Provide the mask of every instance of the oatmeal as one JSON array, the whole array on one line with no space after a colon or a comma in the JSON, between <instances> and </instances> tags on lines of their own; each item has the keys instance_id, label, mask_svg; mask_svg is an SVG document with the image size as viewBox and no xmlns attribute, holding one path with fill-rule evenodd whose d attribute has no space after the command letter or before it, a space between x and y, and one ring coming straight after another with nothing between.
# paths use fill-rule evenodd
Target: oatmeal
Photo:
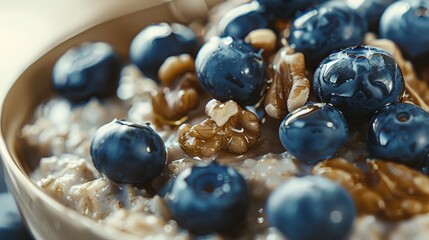
<instances>
[{"instance_id":1,"label":"oatmeal","mask_svg":"<svg viewBox=\"0 0 429 240\"><path fill-rule=\"evenodd\" d=\"M335 189L321 197L319 209L324 210L331 206L347 206L331 211L327 225L343 224L341 230L327 231L326 239L344 235L349 239L405 239L429 235L429 191L425 185L429 180L422 165L420 145L426 138L416 140L414 151L403 151L405 157L387 157L377 144L379 135L368 137L369 128L385 120L380 113L403 108L391 124L399 124L422 118L421 126L427 123L427 101L421 94L429 90L410 63L392 41L377 39L376 35L359 33L365 29L359 16L341 5L329 3L317 7L330 9L329 14L350 14L353 18L339 18L339 28L356 27L360 31L338 37L350 44L345 46L338 42L329 43L331 47L342 50L334 54L324 53L328 49L306 48L299 37L311 35L324 43L325 26L308 33L289 17L275 20L276 31L259 26L252 29L241 27L246 16L265 17L272 22L278 15L263 16L263 11L274 11L267 1L260 0L249 3L245 1L229 1L214 10L206 28L198 23L191 24L198 33L180 24L154 24L142 30L131 45L131 63L124 66L116 83L110 72L108 82L85 86L87 94L77 96L70 89L85 84L92 71L72 68L74 82L63 80L66 66L58 67L53 84L59 94L38 106L32 121L23 127L21 134L37 165L31 175L36 185L53 198L84 216L140 237L187 239L203 235L210 239L276 239L301 238L276 220L278 213L267 199L283 199L281 191L295 184L314 187L314 193L334 184ZM96 64L110 64L110 69L118 66L110 48L87 44L86 49L97 48L97 54L105 53ZM228 16L235 16L221 30L217 24L228 9L240 3L252 5ZM116 93L101 90L104 84L118 84ZM245 36L242 40L228 36L218 36L229 26L229 35ZM397 127L398 131L410 132L408 143L419 133ZM156 41L159 49L141 47ZM322 55L326 57L315 70L314 65ZM392 131L388 140L400 142ZM362 75L366 76L367 82L357 83ZM297 211L296 222L304 220ZM207 39L202 47L197 39ZM96 72L107 71L96 65ZM325 19L321 10L318 21ZM309 16L300 23L314 20ZM78 53L75 59L86 58ZM202 192L202 199L193 190ZM414 108L424 109L417 114ZM236 34L231 26L238 26ZM355 47L363 43L368 46Z\"/></svg>"}]
</instances>

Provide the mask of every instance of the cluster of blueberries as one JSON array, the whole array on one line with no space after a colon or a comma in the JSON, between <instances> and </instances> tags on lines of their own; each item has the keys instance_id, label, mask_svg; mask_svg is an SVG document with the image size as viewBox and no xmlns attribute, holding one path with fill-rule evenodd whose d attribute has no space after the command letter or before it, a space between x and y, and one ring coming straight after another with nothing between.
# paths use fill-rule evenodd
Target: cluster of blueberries
<instances>
[{"instance_id":1,"label":"cluster of blueberries","mask_svg":"<svg viewBox=\"0 0 429 240\"><path fill-rule=\"evenodd\" d=\"M256 51L242 39L253 30L263 28L273 28L274 22L280 19L292 19L292 26L288 42L296 51L305 54L307 68L314 71L312 87L320 103L310 103L286 116L280 126L279 135L283 146L299 160L311 164L330 158L345 144L349 135L349 124L367 124L367 150L372 157L400 162L418 169L426 167L429 162L429 114L417 106L400 102L404 92L404 80L398 65L390 54L380 49L361 45L366 31L375 31L380 37L393 40L409 60L421 63L429 53L429 34L423 34L429 30L429 2L422 0L366 0L362 1L294 0L255 0L228 11L218 24L219 36L213 38L201 46L192 30L180 24L154 24L143 29L134 39L130 47L130 61L138 67L145 76L159 82L157 74L159 68L166 58L184 53L196 56L196 72L201 85L219 101L233 100L244 106L254 105L260 100L266 87L265 76L267 65L260 51ZM198 165L188 169L175 178L169 185L165 197L172 216L180 225L194 233L230 232L242 223L247 211L250 197L245 179L234 169L213 162L203 166ZM321 177L307 176L289 181L271 194L267 202L266 214L270 223L291 239L342 239L348 234L355 216L354 205L348 194L339 186ZM97 130L91 145L91 155L96 168L114 182L138 184L149 183L161 173L166 161L166 149L159 135L149 125L130 123L124 120L115 120ZM108 44L99 42L84 44L65 53L53 68L52 84L59 94L76 104L94 97L102 98L115 95L122 63Z\"/></svg>"}]
</instances>

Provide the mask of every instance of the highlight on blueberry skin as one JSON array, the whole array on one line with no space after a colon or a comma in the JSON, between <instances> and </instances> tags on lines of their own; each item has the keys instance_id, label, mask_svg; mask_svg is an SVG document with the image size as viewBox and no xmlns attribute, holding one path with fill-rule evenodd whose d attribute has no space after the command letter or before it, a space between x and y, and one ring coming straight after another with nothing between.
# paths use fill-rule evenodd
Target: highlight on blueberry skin
<instances>
[{"instance_id":1,"label":"highlight on blueberry skin","mask_svg":"<svg viewBox=\"0 0 429 240\"><path fill-rule=\"evenodd\" d=\"M186 53L194 56L198 48L198 41L196 36L191 29L183 25L176 23L169 24L167 23L161 23L155 24L146 27L135 36L130 46L130 58L132 63L136 65L145 76L150 78L159 83L158 75L158 71L163 62L170 56L175 56Z\"/></svg>"},{"instance_id":2,"label":"highlight on blueberry skin","mask_svg":"<svg viewBox=\"0 0 429 240\"><path fill-rule=\"evenodd\" d=\"M329 55L332 51L351 46L359 45L363 42L363 38L367 30L367 26L365 20L356 12L343 3L335 2L327 2L296 17L293 21L289 40L289 44L294 47L296 52L301 52L305 55L307 66L311 68L315 68L323 58Z\"/></svg>"},{"instance_id":3,"label":"highlight on blueberry skin","mask_svg":"<svg viewBox=\"0 0 429 240\"><path fill-rule=\"evenodd\" d=\"M349 132L347 123L341 112L329 105L319 103L315 103L302 107L287 115L280 125L279 132L279 136L282 144L288 152L299 160L308 164L312 164L332 157L347 141Z\"/></svg>"},{"instance_id":4,"label":"highlight on blueberry skin","mask_svg":"<svg viewBox=\"0 0 429 240\"><path fill-rule=\"evenodd\" d=\"M375 112L388 104L398 102L402 96L404 89L404 81L401 70L392 56L385 51L374 47L366 46L360 46L347 48L339 52L333 53L323 60L315 71L313 79L313 86L316 94L322 102L329 103L338 108L349 121L360 121L369 120Z\"/></svg>"},{"instance_id":5,"label":"highlight on blueberry skin","mask_svg":"<svg viewBox=\"0 0 429 240\"><path fill-rule=\"evenodd\" d=\"M141 184L147 184L160 175L166 163L166 151L164 143L160 136L147 124L141 124L133 123L123 120L115 120L104 125L97 130L92 139L90 147L90 152L94 165L98 171L114 182L120 183Z\"/></svg>"},{"instance_id":6,"label":"highlight on blueberry skin","mask_svg":"<svg viewBox=\"0 0 429 240\"><path fill-rule=\"evenodd\" d=\"M429 163L429 113L415 105L406 103L398 103L387 106L378 112L372 119L370 123L367 135L367 149L371 156L382 160L395 161L415 168L420 169Z\"/></svg>"},{"instance_id":7,"label":"highlight on blueberry skin","mask_svg":"<svg viewBox=\"0 0 429 240\"><path fill-rule=\"evenodd\" d=\"M214 96L218 100L222 101L233 100L237 102L242 106L254 105L259 101L265 88L265 68L263 59L260 52L256 52L250 45L243 41L232 37L225 37L223 38L215 37L203 45L197 55L195 63L196 71L198 78L204 89Z\"/></svg>"},{"instance_id":8,"label":"highlight on blueberry skin","mask_svg":"<svg viewBox=\"0 0 429 240\"><path fill-rule=\"evenodd\" d=\"M405 57L418 64L420 60L428 63L429 53L429 34L427 34L429 31L429 2L425 0L419 0L409 1L401 0L389 6L382 15L380 22L379 32L380 38L386 38L391 40L398 45Z\"/></svg>"},{"instance_id":9,"label":"highlight on blueberry skin","mask_svg":"<svg viewBox=\"0 0 429 240\"><path fill-rule=\"evenodd\" d=\"M102 42L87 42L70 49L61 56L54 65L52 73L52 85L58 94L67 99L73 103L83 102L88 100L93 97L101 99L115 95L118 86L122 64L114 50L109 44Z\"/></svg>"},{"instance_id":10,"label":"highlight on blueberry skin","mask_svg":"<svg viewBox=\"0 0 429 240\"><path fill-rule=\"evenodd\" d=\"M249 203L249 194L247 184L244 178L233 167L220 165L215 162L206 165L196 165L183 171L174 180L166 196L167 204L173 219L177 221L180 226L196 234L221 233L230 232L236 229L242 223L246 216Z\"/></svg>"},{"instance_id":11,"label":"highlight on blueberry skin","mask_svg":"<svg viewBox=\"0 0 429 240\"><path fill-rule=\"evenodd\" d=\"M355 218L356 212L354 204L351 197L342 187L327 179L319 176L306 176L289 180L271 193L267 201L266 210L268 221L271 225L275 227L289 239L294 240L312 240L316 239L321 240L338 240L345 239L351 230Z\"/></svg>"},{"instance_id":12,"label":"highlight on blueberry skin","mask_svg":"<svg viewBox=\"0 0 429 240\"><path fill-rule=\"evenodd\" d=\"M219 23L218 28L220 32L220 36L224 37L231 36L239 39L243 39L252 31L257 29L268 28L269 24L268 19L262 10L260 6L256 1L252 1L252 2L240 5L228 11L221 19Z\"/></svg>"}]
</instances>

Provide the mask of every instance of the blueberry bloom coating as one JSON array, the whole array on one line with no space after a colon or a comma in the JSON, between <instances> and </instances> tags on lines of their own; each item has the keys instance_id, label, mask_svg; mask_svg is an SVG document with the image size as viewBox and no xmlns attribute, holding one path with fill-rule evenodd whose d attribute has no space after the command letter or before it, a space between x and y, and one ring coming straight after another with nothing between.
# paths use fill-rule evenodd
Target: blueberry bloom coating
<instances>
[{"instance_id":1,"label":"blueberry bloom coating","mask_svg":"<svg viewBox=\"0 0 429 240\"><path fill-rule=\"evenodd\" d=\"M297 52L301 52L305 55L307 65L312 68L318 65L321 60L327 56L334 50L338 50L347 47L362 44L364 35L367 29L365 20L356 12L341 2L327 2L299 16L293 20L289 42L293 46Z\"/></svg>"},{"instance_id":2,"label":"blueberry bloom coating","mask_svg":"<svg viewBox=\"0 0 429 240\"><path fill-rule=\"evenodd\" d=\"M388 6L396 1L397 0L362 0L358 1L354 0L346 0L347 5L351 8L358 12L365 19L366 19L369 30L376 33L378 32L378 30L380 18L384 11Z\"/></svg>"},{"instance_id":3,"label":"blueberry bloom coating","mask_svg":"<svg viewBox=\"0 0 429 240\"><path fill-rule=\"evenodd\" d=\"M203 87L217 99L221 101L234 100L243 106L252 105L258 102L265 87L265 68L263 59L260 53L255 52L251 46L243 41L230 37L221 38L215 37L203 45L197 55L195 64L198 78Z\"/></svg>"},{"instance_id":4,"label":"blueberry bloom coating","mask_svg":"<svg viewBox=\"0 0 429 240\"><path fill-rule=\"evenodd\" d=\"M295 178L288 181L273 192L272 192L267 201L267 215L268 221L285 235L288 239L311 240L317 239L322 240L345 239L352 227L355 216L355 209L354 204L350 196L343 188L331 181L325 178L317 176L304 176L306 177Z\"/></svg>"},{"instance_id":5,"label":"blueberry bloom coating","mask_svg":"<svg viewBox=\"0 0 429 240\"><path fill-rule=\"evenodd\" d=\"M421 168L428 163L429 145L429 114L419 107L412 104L404 103L398 103L387 106L378 112L372 119L370 123L367 135L367 148L371 156L379 159L399 162L415 168Z\"/></svg>"},{"instance_id":6,"label":"blueberry bloom coating","mask_svg":"<svg viewBox=\"0 0 429 240\"><path fill-rule=\"evenodd\" d=\"M88 42L76 47L71 48L58 59L53 68L52 75L52 85L57 93L70 101L75 103L85 101L93 97L103 98L115 95L118 85L121 66L121 62L111 46L103 42Z\"/></svg>"},{"instance_id":7,"label":"blueberry bloom coating","mask_svg":"<svg viewBox=\"0 0 429 240\"><path fill-rule=\"evenodd\" d=\"M314 89L318 97L322 102L329 103L341 110L345 117L349 120L356 121L369 120L376 111L388 104L396 102L401 98L404 90L404 82L401 71L398 65L391 55L385 51L377 48L366 46L348 48L330 55L322 61L314 73L313 84Z\"/></svg>"},{"instance_id":8,"label":"blueberry bloom coating","mask_svg":"<svg viewBox=\"0 0 429 240\"><path fill-rule=\"evenodd\" d=\"M243 221L246 215L249 202L249 196L247 184L244 178L232 167L222 166L214 162L207 165L197 165L187 169L178 175L170 187L166 197L168 206L174 220L176 220L180 226L187 229L196 234L206 234L216 232L229 232L237 228Z\"/></svg>"},{"instance_id":9,"label":"blueberry bloom coating","mask_svg":"<svg viewBox=\"0 0 429 240\"><path fill-rule=\"evenodd\" d=\"M149 125L132 123L121 120L114 120L98 129L94 135L90 147L90 151L93 163L97 170L111 180L120 183L143 184L149 183L154 179L161 174L163 168L166 162L166 151L163 140Z\"/></svg>"},{"instance_id":10,"label":"blueberry bloom coating","mask_svg":"<svg viewBox=\"0 0 429 240\"><path fill-rule=\"evenodd\" d=\"M407 58L413 61L418 60L425 60L425 62L429 62L427 58L429 54L429 34L427 34L429 31L429 2L425 0L416 0L412 1L399 1L391 5L386 9L381 18L379 32L380 37L390 39L396 43ZM427 59L421 59L425 57Z\"/></svg>"},{"instance_id":11,"label":"blueberry bloom coating","mask_svg":"<svg viewBox=\"0 0 429 240\"><path fill-rule=\"evenodd\" d=\"M225 37L230 36L240 39L244 39L250 32L256 29L267 28L269 24L268 19L257 2L249 2L251 3L244 4L234 8L228 11L220 21L218 26L221 33L221 36Z\"/></svg>"},{"instance_id":12,"label":"blueberry bloom coating","mask_svg":"<svg viewBox=\"0 0 429 240\"><path fill-rule=\"evenodd\" d=\"M299 160L309 164L317 162L332 157L345 143L348 137L348 128L347 123L341 112L331 106L318 103L308 105L300 108L288 114L282 122L279 129L279 135L282 145L294 156Z\"/></svg>"},{"instance_id":13,"label":"blueberry bloom coating","mask_svg":"<svg viewBox=\"0 0 429 240\"><path fill-rule=\"evenodd\" d=\"M198 41L193 31L189 28L183 25L175 23L171 24L163 23L151 25L145 28L135 36L130 46L130 56L131 62L137 66L144 75L156 81L159 81L158 76L158 71L163 62L170 56L175 56L186 53L192 55L196 54L198 47Z\"/></svg>"}]
</instances>

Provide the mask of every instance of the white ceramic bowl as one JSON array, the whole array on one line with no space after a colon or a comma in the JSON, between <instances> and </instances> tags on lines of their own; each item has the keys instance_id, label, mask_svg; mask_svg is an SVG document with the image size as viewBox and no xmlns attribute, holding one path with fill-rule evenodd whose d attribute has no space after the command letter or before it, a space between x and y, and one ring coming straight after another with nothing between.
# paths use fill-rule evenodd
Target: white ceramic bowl
<instances>
[{"instance_id":1,"label":"white ceramic bowl","mask_svg":"<svg viewBox=\"0 0 429 240\"><path fill-rule=\"evenodd\" d=\"M213 5L217 0L195 0L196 8L189 8L189 0L173 0L154 5L152 0L151 7L143 10L104 22L82 32L52 48L25 70L9 89L2 103L0 122L1 130L0 149L3 160L6 182L16 201L28 227L36 239L118 239L133 239L136 238L113 228L107 227L81 215L73 210L67 208L40 190L31 179L29 175L35 164L28 161L25 157L26 153L22 146L19 136L20 129L31 117L36 106L54 93L50 85L50 77L52 66L61 54L71 47L81 42L102 40L111 44L117 51L123 59L127 59L129 44L138 31L150 23L157 22L188 21L191 13L195 16L204 16L207 12L207 5Z\"/></svg>"}]
</instances>

